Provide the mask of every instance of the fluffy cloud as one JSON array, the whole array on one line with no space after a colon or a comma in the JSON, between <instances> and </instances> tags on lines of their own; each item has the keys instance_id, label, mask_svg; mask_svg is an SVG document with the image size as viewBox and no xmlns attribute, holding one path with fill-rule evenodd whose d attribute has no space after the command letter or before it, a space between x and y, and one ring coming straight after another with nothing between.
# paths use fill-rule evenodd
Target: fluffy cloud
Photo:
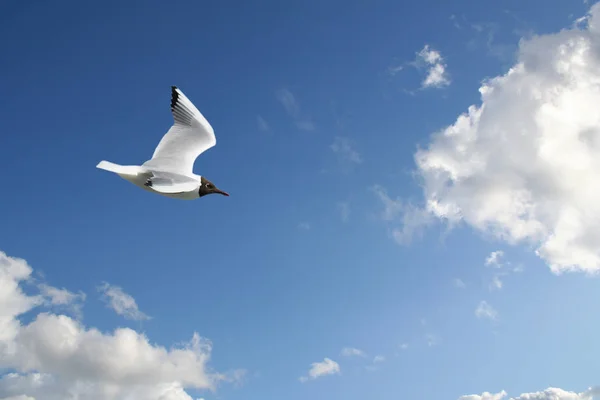
<instances>
[{"instance_id":1,"label":"fluffy cloud","mask_svg":"<svg viewBox=\"0 0 600 400\"><path fill-rule=\"evenodd\" d=\"M487 392L485 392L480 395L468 395L462 396L457 400L500 400L504 398L507 394L505 391L501 391L500 393L494 394Z\"/></svg>"},{"instance_id":2,"label":"fluffy cloud","mask_svg":"<svg viewBox=\"0 0 600 400\"><path fill-rule=\"evenodd\" d=\"M335 374L340 374L340 368L338 363L328 358L324 358L323 362L318 362L312 363L307 376L300 377L299 379L301 382L305 382L309 380L313 380L323 376Z\"/></svg>"},{"instance_id":3,"label":"fluffy cloud","mask_svg":"<svg viewBox=\"0 0 600 400\"><path fill-rule=\"evenodd\" d=\"M452 224L464 222L478 230L495 236L509 243L528 242L537 246L537 255L544 259L555 273L572 270L595 273L600 271L600 183L600 54L600 3L591 8L586 27L567 29L554 34L540 35L520 42L517 63L504 75L489 80L480 87L481 104L472 106L451 125L434 135L429 145L416 153L415 160L422 178L427 212Z\"/></svg>"},{"instance_id":4,"label":"fluffy cloud","mask_svg":"<svg viewBox=\"0 0 600 400\"><path fill-rule=\"evenodd\" d=\"M14 371L0 377L0 398L58 400L84 398L92 400L99 399L192 400L183 388L192 388L214 390L218 383L232 378L212 371L207 366L211 352L211 342L194 333L189 343L169 349L151 344L146 336L128 328L120 328L111 333L105 333L93 328L87 328L80 322L65 315L40 312L27 325L18 320L22 315L46 304L44 294L31 295L24 292L22 286L30 280L32 269L25 260L11 257L0 251L0 367ZM71 298L46 289L45 294L54 293L53 300L61 302Z\"/></svg>"},{"instance_id":5,"label":"fluffy cloud","mask_svg":"<svg viewBox=\"0 0 600 400\"><path fill-rule=\"evenodd\" d=\"M504 255L505 254L501 251L494 251L490 253L490 255L486 258L485 263L485 265L488 266L499 268L502 266L501 260Z\"/></svg>"},{"instance_id":6,"label":"fluffy cloud","mask_svg":"<svg viewBox=\"0 0 600 400\"><path fill-rule=\"evenodd\" d=\"M97 289L103 293L103 297L109 307L115 311L118 314L130 320L146 320L151 318L140 311L134 298L130 295L126 293L119 287L106 283L104 283Z\"/></svg>"},{"instance_id":7,"label":"fluffy cloud","mask_svg":"<svg viewBox=\"0 0 600 400\"><path fill-rule=\"evenodd\" d=\"M440 52L431 48L429 45L425 45L423 49L417 53L417 64L425 64L427 68L427 74L422 83L422 88L441 88L450 84L450 78L449 78L446 65Z\"/></svg>"},{"instance_id":8,"label":"fluffy cloud","mask_svg":"<svg viewBox=\"0 0 600 400\"><path fill-rule=\"evenodd\" d=\"M421 90L432 88L441 88L450 85L451 81L444 59L439 51L426 44L420 51L416 53L416 57L413 61L388 67L387 72L390 76L394 76L404 70L405 66L410 66L422 71L426 71L425 76L421 83Z\"/></svg>"},{"instance_id":9,"label":"fluffy cloud","mask_svg":"<svg viewBox=\"0 0 600 400\"><path fill-rule=\"evenodd\" d=\"M510 400L593 400L595 395L596 396L600 395L600 389L593 388L581 393L572 392L557 388L549 388L541 392L525 393L517 397L511 397ZM457 400L501 400L506 398L507 394L504 390L495 394L485 392L480 395L468 395L462 396Z\"/></svg>"}]
</instances>

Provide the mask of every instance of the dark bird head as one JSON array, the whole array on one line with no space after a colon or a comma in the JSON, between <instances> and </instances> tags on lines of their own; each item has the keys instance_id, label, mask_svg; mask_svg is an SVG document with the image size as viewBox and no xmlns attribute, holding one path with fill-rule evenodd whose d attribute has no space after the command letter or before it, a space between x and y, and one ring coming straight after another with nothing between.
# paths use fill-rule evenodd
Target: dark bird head
<instances>
[{"instance_id":1,"label":"dark bird head","mask_svg":"<svg viewBox=\"0 0 600 400\"><path fill-rule=\"evenodd\" d=\"M199 188L199 197L202 197L206 195L213 194L220 194L225 196L229 196L229 194L219 189L210 181L203 177L201 177L201 184Z\"/></svg>"}]
</instances>

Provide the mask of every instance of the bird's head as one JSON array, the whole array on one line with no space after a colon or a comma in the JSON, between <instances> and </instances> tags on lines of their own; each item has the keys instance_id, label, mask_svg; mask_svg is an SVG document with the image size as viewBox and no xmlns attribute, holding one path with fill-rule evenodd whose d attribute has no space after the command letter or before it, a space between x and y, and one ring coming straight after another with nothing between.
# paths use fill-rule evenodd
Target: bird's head
<instances>
[{"instance_id":1,"label":"bird's head","mask_svg":"<svg viewBox=\"0 0 600 400\"><path fill-rule=\"evenodd\" d=\"M201 184L199 188L199 197L202 197L209 194L220 194L225 196L229 196L229 194L217 188L212 182L207 179L203 177L201 177Z\"/></svg>"}]
</instances>

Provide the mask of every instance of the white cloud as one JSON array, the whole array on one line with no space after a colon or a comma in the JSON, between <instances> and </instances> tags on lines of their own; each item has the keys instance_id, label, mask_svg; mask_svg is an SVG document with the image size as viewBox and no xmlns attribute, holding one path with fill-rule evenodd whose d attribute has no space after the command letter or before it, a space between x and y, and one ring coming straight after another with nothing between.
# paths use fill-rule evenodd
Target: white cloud
<instances>
[{"instance_id":1,"label":"white cloud","mask_svg":"<svg viewBox=\"0 0 600 400\"><path fill-rule=\"evenodd\" d=\"M411 66L419 70L425 70L425 76L421 83L421 89L436 88L442 88L450 85L451 81L444 59L439 51L426 44L420 51L416 53L416 57L413 61L404 63L400 65L395 65L387 68L387 73L392 77L404 70L405 66ZM409 93L414 94L414 91L406 91Z\"/></svg>"},{"instance_id":2,"label":"white cloud","mask_svg":"<svg viewBox=\"0 0 600 400\"><path fill-rule=\"evenodd\" d=\"M486 258L485 262L485 266L489 266L498 268L502 267L501 259L502 259L504 255L503 251L497 250L499 251L494 251L490 253L490 255Z\"/></svg>"},{"instance_id":3,"label":"white cloud","mask_svg":"<svg viewBox=\"0 0 600 400\"><path fill-rule=\"evenodd\" d=\"M502 289L503 285L503 283L499 276L500 275L495 275L492 279L492 280L489 287L490 287L490 290L498 290Z\"/></svg>"},{"instance_id":4,"label":"white cloud","mask_svg":"<svg viewBox=\"0 0 600 400\"><path fill-rule=\"evenodd\" d=\"M347 357L357 356L362 357L366 357L366 353L363 351L359 349L351 347L344 347L341 352L341 355Z\"/></svg>"},{"instance_id":5,"label":"white cloud","mask_svg":"<svg viewBox=\"0 0 600 400\"><path fill-rule=\"evenodd\" d=\"M458 29L462 29L462 27L458 21L458 19L453 13L449 18L452 22L454 27Z\"/></svg>"},{"instance_id":6,"label":"white cloud","mask_svg":"<svg viewBox=\"0 0 600 400\"><path fill-rule=\"evenodd\" d=\"M373 362L374 364L381 363L385 361L385 356L381 355L378 355L374 357Z\"/></svg>"},{"instance_id":7,"label":"white cloud","mask_svg":"<svg viewBox=\"0 0 600 400\"><path fill-rule=\"evenodd\" d=\"M504 390L498 393L494 394L493 394L489 392L485 392L480 395L468 395L462 396L457 400L499 400L503 399L506 395L507 394Z\"/></svg>"},{"instance_id":8,"label":"white cloud","mask_svg":"<svg viewBox=\"0 0 600 400\"><path fill-rule=\"evenodd\" d=\"M552 387L540 392L524 393L519 396L510 398L510 400L592 400L596 396L600 395L600 390L596 388L592 388L584 392L579 393L568 391L558 388L552 388ZM480 395L468 395L462 396L457 400L500 400L505 399L508 394L503 390L495 394L487 392L485 392Z\"/></svg>"},{"instance_id":9,"label":"white cloud","mask_svg":"<svg viewBox=\"0 0 600 400\"><path fill-rule=\"evenodd\" d=\"M257 125L259 130L264 132L268 132L270 131L270 127L266 120L261 116L259 114L257 117Z\"/></svg>"},{"instance_id":10,"label":"white cloud","mask_svg":"<svg viewBox=\"0 0 600 400\"><path fill-rule=\"evenodd\" d=\"M489 392L485 392L480 395L466 395L462 396L457 400L499 400L504 399L507 393L504 390L498 393L494 394L493 394Z\"/></svg>"},{"instance_id":11,"label":"white cloud","mask_svg":"<svg viewBox=\"0 0 600 400\"><path fill-rule=\"evenodd\" d=\"M478 305L475 311L475 315L479 318L484 318L492 320L496 320L498 317L498 312L489 304L485 301L481 301Z\"/></svg>"},{"instance_id":12,"label":"white cloud","mask_svg":"<svg viewBox=\"0 0 600 400\"><path fill-rule=\"evenodd\" d=\"M296 98L292 92L285 88L282 88L276 92L276 96L278 100L283 106L288 114L293 119L295 124L298 129L307 131L311 131L315 130L315 126L309 117L305 116L302 112L299 104Z\"/></svg>"},{"instance_id":13,"label":"white cloud","mask_svg":"<svg viewBox=\"0 0 600 400\"><path fill-rule=\"evenodd\" d=\"M323 362L316 362L311 364L311 367L308 373L308 376L304 376L298 379L302 382L305 382L309 380L313 380L323 376L336 374L340 374L340 368L338 363L328 358L324 358Z\"/></svg>"},{"instance_id":14,"label":"white cloud","mask_svg":"<svg viewBox=\"0 0 600 400\"><path fill-rule=\"evenodd\" d=\"M388 73L392 76L393 76L400 72L404 69L404 66L400 65L396 66L392 66L388 68Z\"/></svg>"},{"instance_id":15,"label":"white cloud","mask_svg":"<svg viewBox=\"0 0 600 400\"><path fill-rule=\"evenodd\" d=\"M595 273L600 271L600 183L600 102L600 3L592 7L587 27L583 29L566 29L555 34L539 35L520 42L517 64L506 74L487 81L480 89L482 105L472 106L451 125L434 136L427 148L417 151L415 158L422 179L427 211L439 218L453 223L464 222L477 229L512 244L527 242L537 246L536 254L546 261L554 273L575 270Z\"/></svg>"},{"instance_id":16,"label":"white cloud","mask_svg":"<svg viewBox=\"0 0 600 400\"><path fill-rule=\"evenodd\" d=\"M417 53L417 65L424 63L427 68L427 74L422 83L422 88L441 88L450 84L450 79L446 69L447 67L440 52L432 48L428 45L425 45L423 49Z\"/></svg>"},{"instance_id":17,"label":"white cloud","mask_svg":"<svg viewBox=\"0 0 600 400\"><path fill-rule=\"evenodd\" d=\"M129 328L119 328L109 333L86 327L80 322L68 316L39 311L29 323L22 323L19 319L22 315L46 304L44 296L39 294L26 294L21 286L31 279L32 269L24 260L8 256L0 251L0 368L13 371L0 377L0 398L59 400L81 398L93 400L114 400L126 398L132 400L192 400L184 388L214 390L219 382L232 380L229 376L212 371L207 365L212 347L210 342L194 333L188 343L168 349L150 343L146 336ZM70 296L57 295L51 298L60 303L66 301Z\"/></svg>"},{"instance_id":18,"label":"white cloud","mask_svg":"<svg viewBox=\"0 0 600 400\"><path fill-rule=\"evenodd\" d=\"M140 311L134 298L130 295L124 292L120 287L106 283L104 283L97 289L103 293L103 298L109 307L113 309L116 313L128 319L140 321L150 319L150 317Z\"/></svg>"},{"instance_id":19,"label":"white cloud","mask_svg":"<svg viewBox=\"0 0 600 400\"><path fill-rule=\"evenodd\" d=\"M409 349L407 348L409 347L408 343L403 343L400 345L400 349L403 350Z\"/></svg>"},{"instance_id":20,"label":"white cloud","mask_svg":"<svg viewBox=\"0 0 600 400\"><path fill-rule=\"evenodd\" d=\"M5 397L1 399L0 400L37 400L34 398L29 396L19 395L20 396L15 396Z\"/></svg>"},{"instance_id":21,"label":"white cloud","mask_svg":"<svg viewBox=\"0 0 600 400\"><path fill-rule=\"evenodd\" d=\"M466 288L466 284L461 279L457 278L456 277L453 281L454 286L461 289L464 288Z\"/></svg>"},{"instance_id":22,"label":"white cloud","mask_svg":"<svg viewBox=\"0 0 600 400\"><path fill-rule=\"evenodd\" d=\"M364 367L368 370L371 371L375 371L379 369L379 365L383 363L386 359L383 355L376 355L373 359L371 364Z\"/></svg>"},{"instance_id":23,"label":"white cloud","mask_svg":"<svg viewBox=\"0 0 600 400\"><path fill-rule=\"evenodd\" d=\"M498 270L506 264L503 262L504 254L502 250L498 250L496 251L492 251L489 255L485 260L485 266L493 268ZM489 285L489 290L501 290L503 286L503 282L500 277L506 273L495 273Z\"/></svg>"},{"instance_id":24,"label":"white cloud","mask_svg":"<svg viewBox=\"0 0 600 400\"><path fill-rule=\"evenodd\" d=\"M86 297L84 293L75 294L64 288L60 289L46 284L41 284L37 287L41 290L40 291L43 296L48 298L49 302L54 305L68 305L78 301L83 301Z\"/></svg>"},{"instance_id":25,"label":"white cloud","mask_svg":"<svg viewBox=\"0 0 600 400\"><path fill-rule=\"evenodd\" d=\"M422 234L424 228L432 222L432 215L426 210L404 202L399 198L394 199L389 196L387 190L379 185L374 185L372 190L384 206L384 209L381 214L381 219L394 225L390 230L390 236L399 244L404 245L408 244L412 241L413 237Z\"/></svg>"},{"instance_id":26,"label":"white cloud","mask_svg":"<svg viewBox=\"0 0 600 400\"><path fill-rule=\"evenodd\" d=\"M45 304L53 306L58 306L66 309L72 312L76 317L80 318L82 313L81 309L86 298L85 293L81 292L76 294L64 288L60 289L49 285L45 283L42 283L38 285L41 295L46 299Z\"/></svg>"},{"instance_id":27,"label":"white cloud","mask_svg":"<svg viewBox=\"0 0 600 400\"><path fill-rule=\"evenodd\" d=\"M358 164L362 163L362 159L359 153L354 149L353 144L348 138L338 136L334 138L334 142L330 145L330 149L337 155L340 161L349 163Z\"/></svg>"}]
</instances>

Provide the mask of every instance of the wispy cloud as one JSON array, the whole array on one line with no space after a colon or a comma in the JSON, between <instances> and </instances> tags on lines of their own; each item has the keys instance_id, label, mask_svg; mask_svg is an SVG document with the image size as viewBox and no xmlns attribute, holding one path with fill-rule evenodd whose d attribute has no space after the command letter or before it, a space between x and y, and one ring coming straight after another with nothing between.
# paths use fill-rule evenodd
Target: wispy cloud
<instances>
[{"instance_id":1,"label":"wispy cloud","mask_svg":"<svg viewBox=\"0 0 600 400\"><path fill-rule=\"evenodd\" d=\"M293 119L295 124L298 129L306 131L312 131L316 129L313 123L310 118L303 114L300 107L299 103L293 93L286 88L282 88L276 92L276 96L278 100L283 106L288 114Z\"/></svg>"},{"instance_id":2,"label":"wispy cloud","mask_svg":"<svg viewBox=\"0 0 600 400\"><path fill-rule=\"evenodd\" d=\"M337 155L340 161L345 162L358 164L362 163L362 158L358 151L354 149L353 143L347 138L338 136L334 138L334 142L330 145L330 149Z\"/></svg>"},{"instance_id":3,"label":"wispy cloud","mask_svg":"<svg viewBox=\"0 0 600 400\"><path fill-rule=\"evenodd\" d=\"M392 221L402 214L403 208L403 203L400 198L392 199L388 194L387 190L383 187L379 185L373 185L372 190L382 203L384 208L381 214L381 218L386 221Z\"/></svg>"},{"instance_id":4,"label":"wispy cloud","mask_svg":"<svg viewBox=\"0 0 600 400\"><path fill-rule=\"evenodd\" d=\"M305 382L309 380L313 380L327 375L340 374L340 367L338 363L328 358L324 358L323 362L318 362L312 363L309 371L307 376L303 376L298 379L302 382Z\"/></svg>"},{"instance_id":5,"label":"wispy cloud","mask_svg":"<svg viewBox=\"0 0 600 400\"><path fill-rule=\"evenodd\" d=\"M103 299L107 304L107 306L114 310L117 314L122 316L127 319L139 321L151 319L150 317L140 311L134 298L130 295L124 292L120 287L112 285L108 283L104 283L99 286L98 290L103 293Z\"/></svg>"},{"instance_id":6,"label":"wispy cloud","mask_svg":"<svg viewBox=\"0 0 600 400\"><path fill-rule=\"evenodd\" d=\"M47 305L60 306L70 310L76 317L80 318L82 314L82 307L86 297L84 292L74 293L64 288L60 289L43 283L37 286Z\"/></svg>"},{"instance_id":7,"label":"wispy cloud","mask_svg":"<svg viewBox=\"0 0 600 400\"><path fill-rule=\"evenodd\" d=\"M432 347L439 345L441 342L441 338L437 335L430 333L429 333L425 335L427 346Z\"/></svg>"},{"instance_id":8,"label":"wispy cloud","mask_svg":"<svg viewBox=\"0 0 600 400\"><path fill-rule=\"evenodd\" d=\"M460 29L462 29L462 27L460 23L458 21L458 17L457 19L456 15L452 14L449 18L452 22L455 28Z\"/></svg>"},{"instance_id":9,"label":"wispy cloud","mask_svg":"<svg viewBox=\"0 0 600 400\"><path fill-rule=\"evenodd\" d=\"M310 223L306 222L302 222L298 224L298 228L302 230L310 230L311 226Z\"/></svg>"},{"instance_id":10,"label":"wispy cloud","mask_svg":"<svg viewBox=\"0 0 600 400\"><path fill-rule=\"evenodd\" d=\"M404 203L400 198L393 199L388 194L386 189L379 185L374 185L371 189L385 207L380 215L381 219L394 225L390 230L390 235L398 244L405 245L409 244L415 235L420 235L426 227L433 222L433 218L427 210L413 205Z\"/></svg>"},{"instance_id":11,"label":"wispy cloud","mask_svg":"<svg viewBox=\"0 0 600 400\"><path fill-rule=\"evenodd\" d=\"M505 255L503 251L497 250L498 251L493 251L486 257L485 262L485 266L490 268L494 271L489 286L490 291L502 289L503 285L502 276L508 275L509 271L506 267L512 263L505 261ZM516 272L514 268L512 272Z\"/></svg>"},{"instance_id":12,"label":"wispy cloud","mask_svg":"<svg viewBox=\"0 0 600 400\"><path fill-rule=\"evenodd\" d=\"M517 41L501 43L497 38L504 35L499 35L504 28L505 33L511 33L522 38L532 34L531 28L524 22L506 10L504 15L511 17L512 22L508 23L494 22L469 22L463 14L462 21L464 26L471 29L473 37L467 41L466 45L468 50L478 52L494 58L504 63L512 62L518 47ZM515 22L518 26L509 30L505 28L509 23L512 27Z\"/></svg>"},{"instance_id":13,"label":"wispy cloud","mask_svg":"<svg viewBox=\"0 0 600 400\"><path fill-rule=\"evenodd\" d=\"M381 355L376 355L373 359L373 363L375 364L384 362L386 360L385 356Z\"/></svg>"},{"instance_id":14,"label":"wispy cloud","mask_svg":"<svg viewBox=\"0 0 600 400\"><path fill-rule=\"evenodd\" d=\"M341 220L344 222L348 222L350 214L350 204L347 202L341 202L337 204L337 208L340 215Z\"/></svg>"},{"instance_id":15,"label":"wispy cloud","mask_svg":"<svg viewBox=\"0 0 600 400\"><path fill-rule=\"evenodd\" d=\"M245 369L235 369L227 373L222 374L222 379L228 383L232 383L235 387L239 387L243 385L247 378L249 372Z\"/></svg>"},{"instance_id":16,"label":"wispy cloud","mask_svg":"<svg viewBox=\"0 0 600 400\"><path fill-rule=\"evenodd\" d=\"M350 347L344 347L341 352L341 355L347 357L356 357L354 356L361 357L367 357L366 353L362 350L356 348Z\"/></svg>"},{"instance_id":17,"label":"wispy cloud","mask_svg":"<svg viewBox=\"0 0 600 400\"><path fill-rule=\"evenodd\" d=\"M262 116L258 115L257 118L257 125L259 130L264 132L268 132L271 130L270 126L267 122Z\"/></svg>"},{"instance_id":18,"label":"wispy cloud","mask_svg":"<svg viewBox=\"0 0 600 400\"><path fill-rule=\"evenodd\" d=\"M478 305L476 309L475 310L475 314L477 318L484 319L488 319L493 321L497 320L498 316L498 312L489 304L485 301L482 300Z\"/></svg>"},{"instance_id":19,"label":"wispy cloud","mask_svg":"<svg viewBox=\"0 0 600 400\"><path fill-rule=\"evenodd\" d=\"M498 290L502 289L503 285L503 283L499 275L495 275L492 279L489 286L490 290Z\"/></svg>"},{"instance_id":20,"label":"wispy cloud","mask_svg":"<svg viewBox=\"0 0 600 400\"><path fill-rule=\"evenodd\" d=\"M381 355L376 355L373 359L370 365L367 365L365 368L370 371L374 371L378 370L380 365L386 360L385 356Z\"/></svg>"},{"instance_id":21,"label":"wispy cloud","mask_svg":"<svg viewBox=\"0 0 600 400\"><path fill-rule=\"evenodd\" d=\"M409 344L407 343L403 343L398 347L402 350L405 350L409 348Z\"/></svg>"},{"instance_id":22,"label":"wispy cloud","mask_svg":"<svg viewBox=\"0 0 600 400\"><path fill-rule=\"evenodd\" d=\"M398 65L396 66L392 66L388 67L388 74L393 77L394 76L405 69L403 65Z\"/></svg>"},{"instance_id":23,"label":"wispy cloud","mask_svg":"<svg viewBox=\"0 0 600 400\"><path fill-rule=\"evenodd\" d=\"M459 278L455 278L453 281L454 286L458 288L462 289L466 287L466 284L460 279Z\"/></svg>"}]
</instances>

